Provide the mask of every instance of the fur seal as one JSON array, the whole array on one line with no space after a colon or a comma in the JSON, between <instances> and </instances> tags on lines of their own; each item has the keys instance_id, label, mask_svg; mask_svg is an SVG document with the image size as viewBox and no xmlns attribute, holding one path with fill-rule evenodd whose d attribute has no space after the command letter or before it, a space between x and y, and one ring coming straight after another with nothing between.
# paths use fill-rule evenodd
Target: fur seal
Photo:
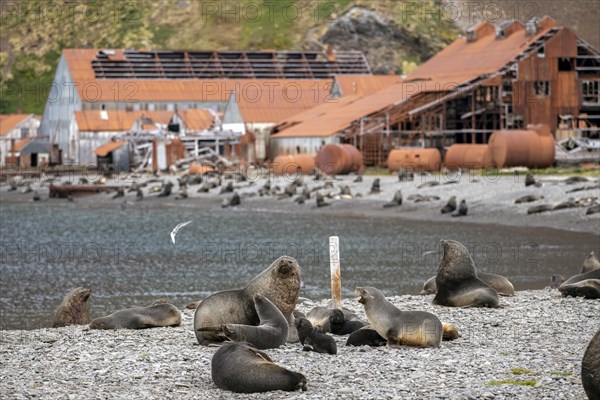
<instances>
[{"instance_id":1,"label":"fur seal","mask_svg":"<svg viewBox=\"0 0 600 400\"><path fill-rule=\"evenodd\" d=\"M582 265L581 273L586 273L596 269L600 269L600 262L595 255L594 251L591 251L589 255L587 256Z\"/></svg>"},{"instance_id":2,"label":"fur seal","mask_svg":"<svg viewBox=\"0 0 600 400\"><path fill-rule=\"evenodd\" d=\"M562 275L552 275L551 278L551 288L554 289L558 289L566 280Z\"/></svg>"},{"instance_id":3,"label":"fur seal","mask_svg":"<svg viewBox=\"0 0 600 400\"><path fill-rule=\"evenodd\" d=\"M173 186L174 186L172 182L168 181L163 188L161 193L157 196L160 197L167 197L171 194Z\"/></svg>"},{"instance_id":4,"label":"fur seal","mask_svg":"<svg viewBox=\"0 0 600 400\"><path fill-rule=\"evenodd\" d=\"M600 399L600 328L591 340L585 352L582 360L581 375L582 382L585 392L590 400L595 399Z\"/></svg>"},{"instance_id":5,"label":"fur seal","mask_svg":"<svg viewBox=\"0 0 600 400\"><path fill-rule=\"evenodd\" d=\"M282 256L273 262L269 267L254 278L242 289L230 290L215 293L202 301L196 310L194 318L194 329L198 342L204 345L221 342L222 338L213 333L198 331L199 327L216 326L223 324L259 325L259 318L254 306L254 295L259 293L269 299L282 313L286 319L294 310L299 294L301 278L298 262L294 258L287 256Z\"/></svg>"},{"instance_id":6,"label":"fur seal","mask_svg":"<svg viewBox=\"0 0 600 400\"><path fill-rule=\"evenodd\" d=\"M451 196L447 203L446 204L441 210L442 215L443 214L450 213L456 210L457 206L456 200L456 196Z\"/></svg>"},{"instance_id":7,"label":"fur seal","mask_svg":"<svg viewBox=\"0 0 600 400\"><path fill-rule=\"evenodd\" d=\"M373 181L371 188L370 193L378 193L381 191L380 186L380 180L381 179L377 178Z\"/></svg>"},{"instance_id":8,"label":"fur seal","mask_svg":"<svg viewBox=\"0 0 600 400\"><path fill-rule=\"evenodd\" d=\"M585 279L575 283L567 284L566 282L561 285L558 289L562 294L564 296L579 297L583 297L587 299L596 299L600 298L600 279Z\"/></svg>"},{"instance_id":9,"label":"fur seal","mask_svg":"<svg viewBox=\"0 0 600 400\"><path fill-rule=\"evenodd\" d=\"M104 317L97 318L91 321L90 325L90 329L143 329L156 327L179 326L181 323L181 313L174 305L166 303L159 302L147 307L137 307L120 310Z\"/></svg>"},{"instance_id":10,"label":"fur seal","mask_svg":"<svg viewBox=\"0 0 600 400\"><path fill-rule=\"evenodd\" d=\"M398 190L394 195L393 199L389 202L383 205L384 208L400 206L402 203L403 198L401 190Z\"/></svg>"},{"instance_id":11,"label":"fur seal","mask_svg":"<svg viewBox=\"0 0 600 400\"><path fill-rule=\"evenodd\" d=\"M302 374L288 370L274 363L266 353L252 347L246 343L233 342L224 344L215 353L211 362L211 373L212 379L216 386L222 389L240 393L253 393L280 390L286 391L307 390L307 384L306 377Z\"/></svg>"},{"instance_id":12,"label":"fur seal","mask_svg":"<svg viewBox=\"0 0 600 400\"><path fill-rule=\"evenodd\" d=\"M319 192L317 192L316 197L316 203L317 207L322 207L327 206L332 204L327 202L326 202L323 195Z\"/></svg>"},{"instance_id":13,"label":"fur seal","mask_svg":"<svg viewBox=\"0 0 600 400\"><path fill-rule=\"evenodd\" d=\"M453 217L459 217L466 216L468 212L468 207L465 199L462 199L458 207L458 209L456 213L452 214Z\"/></svg>"},{"instance_id":14,"label":"fur seal","mask_svg":"<svg viewBox=\"0 0 600 400\"><path fill-rule=\"evenodd\" d=\"M387 340L382 337L378 332L369 325L367 325L362 328L350 334L346 342L346 346L361 346L365 345L373 347L378 347L387 345Z\"/></svg>"},{"instance_id":15,"label":"fur seal","mask_svg":"<svg viewBox=\"0 0 600 400\"><path fill-rule=\"evenodd\" d=\"M538 195L527 195L519 197L515 200L515 204L517 204L533 202L544 199L544 196Z\"/></svg>"},{"instance_id":16,"label":"fur seal","mask_svg":"<svg viewBox=\"0 0 600 400\"><path fill-rule=\"evenodd\" d=\"M298 318L295 323L300 343L304 346L304 351L314 351L320 353L337 354L337 345L332 337L327 335L321 327L313 327L310 321L304 318Z\"/></svg>"},{"instance_id":17,"label":"fur seal","mask_svg":"<svg viewBox=\"0 0 600 400\"><path fill-rule=\"evenodd\" d=\"M343 314L340 310L335 309L321 306L316 306L309 311L306 315L306 319L315 327L322 327L325 332L331 332L331 324L343 324L344 319Z\"/></svg>"},{"instance_id":18,"label":"fur seal","mask_svg":"<svg viewBox=\"0 0 600 400\"><path fill-rule=\"evenodd\" d=\"M492 288L496 291L498 295L505 296L514 296L515 292L514 287L510 281L504 277L499 275L485 273L481 272L482 273L477 273L477 277L484 283ZM437 294L436 277L437 276L433 276L427 281L425 283L422 290L421 289L420 295Z\"/></svg>"},{"instance_id":19,"label":"fur seal","mask_svg":"<svg viewBox=\"0 0 600 400\"><path fill-rule=\"evenodd\" d=\"M72 325L86 325L90 323L90 319L87 302L91 293L91 289L79 287L69 292L64 298L60 304L54 316L53 323L54 328Z\"/></svg>"},{"instance_id":20,"label":"fur seal","mask_svg":"<svg viewBox=\"0 0 600 400\"><path fill-rule=\"evenodd\" d=\"M224 208L237 206L241 204L241 200L240 195L236 192L235 191L230 199L223 199L222 206Z\"/></svg>"},{"instance_id":21,"label":"fur seal","mask_svg":"<svg viewBox=\"0 0 600 400\"><path fill-rule=\"evenodd\" d=\"M259 349L277 348L285 344L288 338L288 321L277 307L267 298L257 293L254 296L254 305L260 321L258 326L238 324L223 324L217 327L202 327L197 330L204 332L214 332L225 340L230 340L238 342L246 342Z\"/></svg>"},{"instance_id":22,"label":"fur seal","mask_svg":"<svg viewBox=\"0 0 600 400\"><path fill-rule=\"evenodd\" d=\"M436 284L438 291L433 300L433 304L455 307L498 307L499 300L498 295L495 290L478 279L473 260L464 245L456 241L450 240L442 240L442 254L436 278Z\"/></svg>"},{"instance_id":23,"label":"fur seal","mask_svg":"<svg viewBox=\"0 0 600 400\"><path fill-rule=\"evenodd\" d=\"M369 322L379 335L386 339L389 347L397 347L401 345L420 347L438 347L441 345L443 329L442 324L436 316L430 313L422 311L402 311L386 300L382 292L375 288L371 287L357 287L356 291L359 303L363 304Z\"/></svg>"}]
</instances>

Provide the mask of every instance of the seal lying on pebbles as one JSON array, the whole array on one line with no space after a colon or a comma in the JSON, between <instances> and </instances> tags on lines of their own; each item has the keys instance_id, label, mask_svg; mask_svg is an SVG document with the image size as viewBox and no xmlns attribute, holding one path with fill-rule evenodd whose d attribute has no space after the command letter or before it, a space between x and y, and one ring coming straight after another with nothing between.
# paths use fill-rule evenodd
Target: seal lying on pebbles
<instances>
[{"instance_id":1,"label":"seal lying on pebbles","mask_svg":"<svg viewBox=\"0 0 600 400\"><path fill-rule=\"evenodd\" d=\"M196 310L194 320L194 330L199 343L205 345L222 342L223 339L213 332L202 332L197 329L208 326L217 326L224 324L258 325L260 321L254 306L254 295L259 293L270 300L282 313L286 319L294 310L299 294L301 278L299 265L293 257L283 256L273 262L269 267L254 278L243 289L229 290L215 293L202 301Z\"/></svg>"},{"instance_id":2,"label":"seal lying on pebbles","mask_svg":"<svg viewBox=\"0 0 600 400\"><path fill-rule=\"evenodd\" d=\"M430 313L422 311L402 311L397 308L385 298L382 292L375 288L371 287L357 287L356 291L359 303L363 304L367 318L372 327L386 340L389 347L396 347L402 345L421 347L437 347L441 346L443 328L439 319L434 315Z\"/></svg>"},{"instance_id":3,"label":"seal lying on pebbles","mask_svg":"<svg viewBox=\"0 0 600 400\"><path fill-rule=\"evenodd\" d=\"M310 321L304 318L298 318L295 322L300 343L304 346L304 351L314 351L320 353L337 354L337 346L334 339L326 334L321 327L313 327Z\"/></svg>"},{"instance_id":4,"label":"seal lying on pebbles","mask_svg":"<svg viewBox=\"0 0 600 400\"><path fill-rule=\"evenodd\" d=\"M274 363L266 353L252 347L246 343L239 343L235 342L225 344L216 351L211 362L211 373L212 379L216 386L222 389L240 393L251 393L281 390L286 391L307 390L307 380L303 374L288 370Z\"/></svg>"},{"instance_id":5,"label":"seal lying on pebbles","mask_svg":"<svg viewBox=\"0 0 600 400\"><path fill-rule=\"evenodd\" d=\"M482 273L477 273L477 278L487 285L491 287L496 291L498 295L505 296L514 296L515 292L514 287L510 281L504 277L498 275L485 273L481 272ZM420 295L437 294L436 277L435 275L428 280L425 283L422 290L421 289Z\"/></svg>"},{"instance_id":6,"label":"seal lying on pebbles","mask_svg":"<svg viewBox=\"0 0 600 400\"><path fill-rule=\"evenodd\" d=\"M582 360L581 375L582 383L585 391L589 399L600 399L600 328L590 342L585 352Z\"/></svg>"},{"instance_id":7,"label":"seal lying on pebbles","mask_svg":"<svg viewBox=\"0 0 600 400\"><path fill-rule=\"evenodd\" d=\"M402 203L403 197L402 199L402 194L401 190L398 190L394 195L393 199L389 202L383 205L384 209L385 208L400 206Z\"/></svg>"},{"instance_id":8,"label":"seal lying on pebbles","mask_svg":"<svg viewBox=\"0 0 600 400\"><path fill-rule=\"evenodd\" d=\"M267 298L259 294L254 294L254 305L260 321L259 326L236 324L223 324L217 327L201 327L197 331L206 332L212 332L226 340L230 340L238 342L246 342L259 349L277 348L285 344L288 338L288 321L277 307Z\"/></svg>"},{"instance_id":9,"label":"seal lying on pebbles","mask_svg":"<svg viewBox=\"0 0 600 400\"><path fill-rule=\"evenodd\" d=\"M519 197L515 200L515 204L517 204L533 202L544 199L544 196L538 195L527 195Z\"/></svg>"},{"instance_id":10,"label":"seal lying on pebbles","mask_svg":"<svg viewBox=\"0 0 600 400\"><path fill-rule=\"evenodd\" d=\"M382 337L378 332L369 325L366 326L350 334L346 342L346 346L361 346L365 345L373 347L378 347L387 345L387 340Z\"/></svg>"},{"instance_id":11,"label":"seal lying on pebbles","mask_svg":"<svg viewBox=\"0 0 600 400\"><path fill-rule=\"evenodd\" d=\"M325 307L321 306L318 306L311 309L306 315L306 319L315 327L322 327L325 332L331 332L331 323L338 324L342 324L344 320L343 313L339 310L332 308Z\"/></svg>"},{"instance_id":12,"label":"seal lying on pebbles","mask_svg":"<svg viewBox=\"0 0 600 400\"><path fill-rule=\"evenodd\" d=\"M142 329L158 327L177 326L181 325L181 313L174 305L166 303L159 302L147 307L137 307L117 311L107 316L94 319L90 324L90 329Z\"/></svg>"},{"instance_id":13,"label":"seal lying on pebbles","mask_svg":"<svg viewBox=\"0 0 600 400\"><path fill-rule=\"evenodd\" d=\"M442 240L442 254L436 278L437 293L433 300L433 304L455 307L498 307L499 302L498 295L495 290L478 279L473 260L464 245L456 241L450 240Z\"/></svg>"},{"instance_id":14,"label":"seal lying on pebbles","mask_svg":"<svg viewBox=\"0 0 600 400\"><path fill-rule=\"evenodd\" d=\"M600 268L596 269L593 269L587 272L576 275L570 278L560 285L557 289L565 296L582 297L592 299L600 298Z\"/></svg>"},{"instance_id":15,"label":"seal lying on pebbles","mask_svg":"<svg viewBox=\"0 0 600 400\"><path fill-rule=\"evenodd\" d=\"M72 325L86 325L90 323L90 319L87 302L91 293L91 289L79 287L69 292L64 298L58 308L54 316L53 323L54 328Z\"/></svg>"}]
</instances>

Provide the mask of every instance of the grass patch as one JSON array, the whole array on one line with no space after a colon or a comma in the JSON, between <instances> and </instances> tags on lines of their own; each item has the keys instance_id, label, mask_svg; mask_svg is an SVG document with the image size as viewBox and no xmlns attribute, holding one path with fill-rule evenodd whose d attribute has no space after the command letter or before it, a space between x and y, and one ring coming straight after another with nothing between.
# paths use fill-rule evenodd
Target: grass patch
<instances>
[{"instance_id":1,"label":"grass patch","mask_svg":"<svg viewBox=\"0 0 600 400\"><path fill-rule=\"evenodd\" d=\"M534 371L522 368L511 368L511 372L516 375L520 375L532 373Z\"/></svg>"},{"instance_id":2,"label":"grass patch","mask_svg":"<svg viewBox=\"0 0 600 400\"><path fill-rule=\"evenodd\" d=\"M571 376L572 374L572 372L554 371L550 371L550 374L554 375L563 376Z\"/></svg>"},{"instance_id":3,"label":"grass patch","mask_svg":"<svg viewBox=\"0 0 600 400\"><path fill-rule=\"evenodd\" d=\"M496 380L488 382L487 383L486 385L490 386L494 386L507 384L523 386L527 386L534 387L537 383L536 381L532 380L527 380L509 379L506 379L502 380Z\"/></svg>"},{"instance_id":4,"label":"grass patch","mask_svg":"<svg viewBox=\"0 0 600 400\"><path fill-rule=\"evenodd\" d=\"M508 352L501 352L500 355L503 356L510 356L510 353Z\"/></svg>"}]
</instances>

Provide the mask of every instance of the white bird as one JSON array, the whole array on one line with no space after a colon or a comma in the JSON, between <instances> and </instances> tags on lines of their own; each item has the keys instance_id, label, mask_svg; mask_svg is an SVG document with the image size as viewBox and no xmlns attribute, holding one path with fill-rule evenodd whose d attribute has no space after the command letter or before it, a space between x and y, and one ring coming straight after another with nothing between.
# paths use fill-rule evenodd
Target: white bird
<instances>
[{"instance_id":1,"label":"white bird","mask_svg":"<svg viewBox=\"0 0 600 400\"><path fill-rule=\"evenodd\" d=\"M184 222L179 224L174 228L170 234L173 244L175 244L175 238L179 230L180 229L185 226L191 223L193 221L189 220L191 221Z\"/></svg>"}]
</instances>

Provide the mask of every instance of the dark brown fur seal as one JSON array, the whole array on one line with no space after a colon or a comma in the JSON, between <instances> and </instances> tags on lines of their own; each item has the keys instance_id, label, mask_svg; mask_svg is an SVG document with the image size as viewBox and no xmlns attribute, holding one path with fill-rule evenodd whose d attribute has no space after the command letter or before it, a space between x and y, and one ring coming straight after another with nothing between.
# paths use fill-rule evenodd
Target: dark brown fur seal
<instances>
[{"instance_id":1,"label":"dark brown fur seal","mask_svg":"<svg viewBox=\"0 0 600 400\"><path fill-rule=\"evenodd\" d=\"M436 284L438 291L433 300L433 304L455 307L498 307L499 302L498 295L495 290L478 279L473 260L464 245L456 241L450 240L442 240L442 254L436 278Z\"/></svg>"},{"instance_id":2,"label":"dark brown fur seal","mask_svg":"<svg viewBox=\"0 0 600 400\"><path fill-rule=\"evenodd\" d=\"M590 400L596 399L600 399L600 328L590 342L584 354L582 361L581 376L584 389L587 395Z\"/></svg>"},{"instance_id":3,"label":"dark brown fur seal","mask_svg":"<svg viewBox=\"0 0 600 400\"><path fill-rule=\"evenodd\" d=\"M212 379L216 386L222 389L240 393L254 393L281 390L286 391L307 390L307 384L306 377L302 374L288 370L275 364L266 353L252 347L246 343L233 342L225 344L217 350L212 359L211 366L211 373Z\"/></svg>"},{"instance_id":4,"label":"dark brown fur seal","mask_svg":"<svg viewBox=\"0 0 600 400\"><path fill-rule=\"evenodd\" d=\"M389 347L397 347L401 345L420 347L438 347L441 345L443 329L442 324L436 316L430 313L421 311L402 311L386 300L382 292L375 288L371 287L358 288L356 290L359 303L363 304L369 322L379 335L386 339Z\"/></svg>"},{"instance_id":5,"label":"dark brown fur seal","mask_svg":"<svg viewBox=\"0 0 600 400\"><path fill-rule=\"evenodd\" d=\"M288 321L274 304L267 298L259 294L254 294L254 305L260 321L259 326L238 324L223 324L217 327L205 327L199 328L200 331L209 332L214 332L225 340L230 340L238 342L246 342L259 349L264 349L277 348L285 344L288 338Z\"/></svg>"},{"instance_id":6,"label":"dark brown fur seal","mask_svg":"<svg viewBox=\"0 0 600 400\"><path fill-rule=\"evenodd\" d=\"M53 323L54 328L72 325L86 325L90 323L90 318L87 303L87 301L91 293L91 289L78 287L67 294L59 306L54 316Z\"/></svg>"},{"instance_id":7,"label":"dark brown fur seal","mask_svg":"<svg viewBox=\"0 0 600 400\"><path fill-rule=\"evenodd\" d=\"M282 256L273 262L269 267L254 278L243 289L229 290L215 293L202 301L196 310L194 320L194 328L198 342L206 346L212 343L220 343L223 339L214 333L198 331L197 329L208 326L218 326L225 324L259 325L259 318L254 306L254 295L259 293L269 299L282 313L286 319L292 313L298 299L301 279L300 274L300 267L294 258L287 256Z\"/></svg>"},{"instance_id":8,"label":"dark brown fur seal","mask_svg":"<svg viewBox=\"0 0 600 400\"><path fill-rule=\"evenodd\" d=\"M378 347L387 345L387 340L382 337L378 332L369 325L368 325L350 334L346 342L346 346L361 346L365 345L373 347Z\"/></svg>"},{"instance_id":9,"label":"dark brown fur seal","mask_svg":"<svg viewBox=\"0 0 600 400\"><path fill-rule=\"evenodd\" d=\"M177 326L181 325L181 313L174 305L166 303L160 303L147 307L137 307L117 311L107 316L94 319L90 324L90 329L142 329L158 327Z\"/></svg>"},{"instance_id":10,"label":"dark brown fur seal","mask_svg":"<svg viewBox=\"0 0 600 400\"><path fill-rule=\"evenodd\" d=\"M446 205L441 209L441 213L443 214L450 213L456 210L457 206L456 200L456 196L451 196Z\"/></svg>"},{"instance_id":11,"label":"dark brown fur seal","mask_svg":"<svg viewBox=\"0 0 600 400\"><path fill-rule=\"evenodd\" d=\"M514 287L510 281L504 277L498 275L485 273L481 272L482 273L477 273L477 278L479 279L487 285L491 287L496 291L498 295L505 296L514 296L515 292ZM420 294L422 295L435 294L437 293L436 276L435 276L426 281Z\"/></svg>"},{"instance_id":12,"label":"dark brown fur seal","mask_svg":"<svg viewBox=\"0 0 600 400\"><path fill-rule=\"evenodd\" d=\"M298 318L295 322L300 343L304 346L304 351L314 351L320 353L333 354L337 354L337 346L334 339L326 334L321 327L313 327L310 321L304 318Z\"/></svg>"},{"instance_id":13,"label":"dark brown fur seal","mask_svg":"<svg viewBox=\"0 0 600 400\"><path fill-rule=\"evenodd\" d=\"M332 308L320 306L316 306L309 311L306 315L306 319L315 327L322 327L325 332L331 332L331 324L343 324L344 318L342 311Z\"/></svg>"},{"instance_id":14,"label":"dark brown fur seal","mask_svg":"<svg viewBox=\"0 0 600 400\"><path fill-rule=\"evenodd\" d=\"M600 299L600 279L586 279L570 284L563 283L559 288L563 296L582 297L588 299Z\"/></svg>"}]
</instances>

